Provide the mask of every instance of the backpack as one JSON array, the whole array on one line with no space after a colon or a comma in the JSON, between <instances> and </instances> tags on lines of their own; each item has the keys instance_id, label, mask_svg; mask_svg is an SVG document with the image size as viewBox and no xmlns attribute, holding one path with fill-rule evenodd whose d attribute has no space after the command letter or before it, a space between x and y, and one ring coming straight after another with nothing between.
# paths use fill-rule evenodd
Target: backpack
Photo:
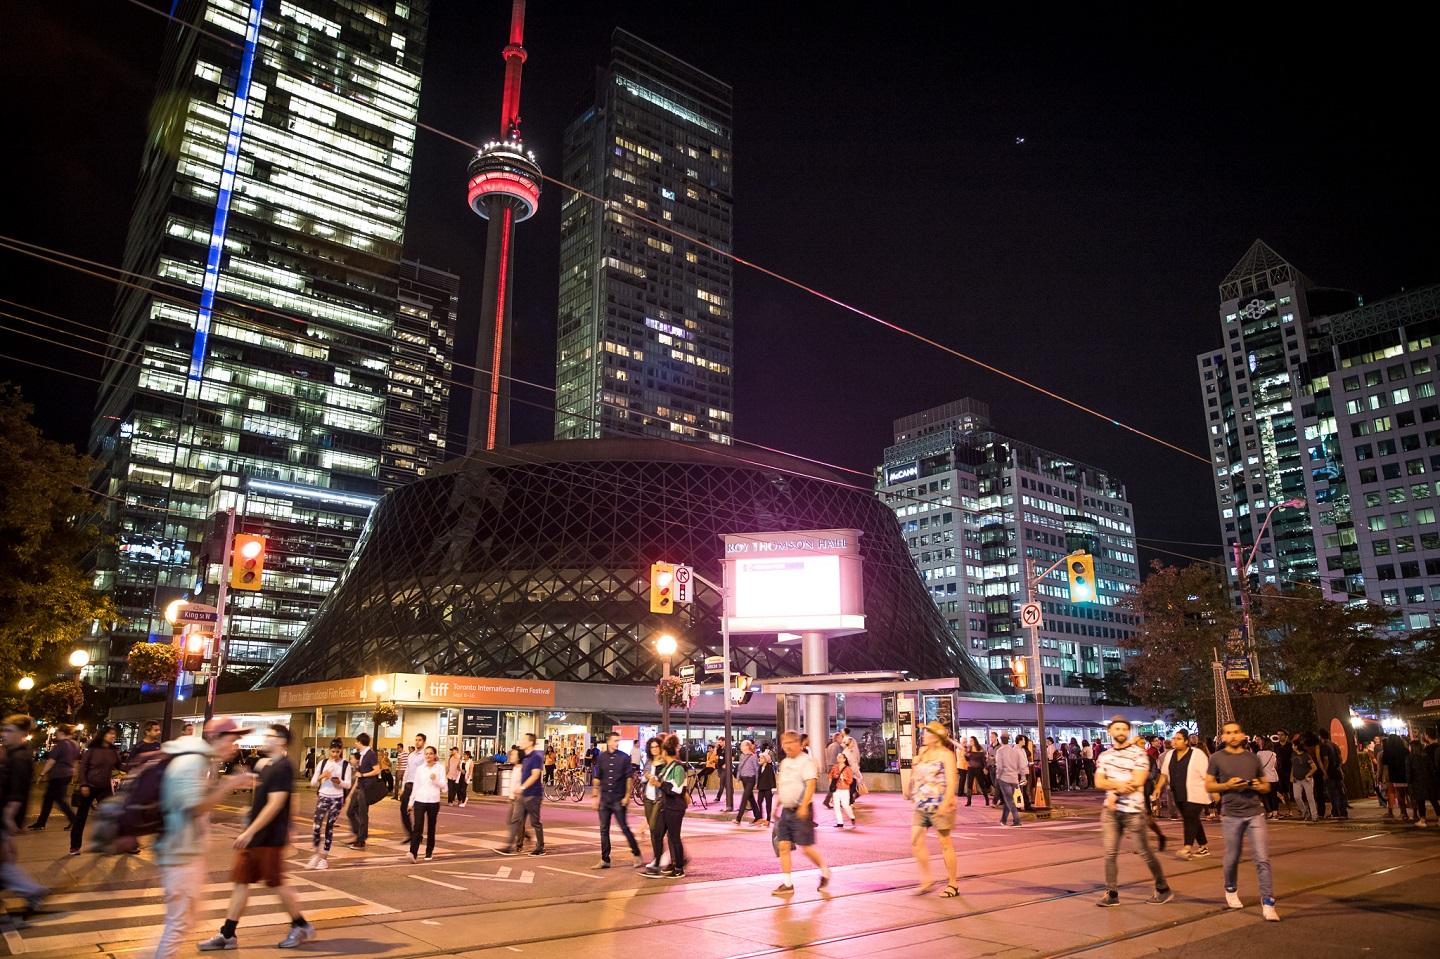
<instances>
[{"instance_id":1,"label":"backpack","mask_svg":"<svg viewBox=\"0 0 1440 959\"><path fill-rule=\"evenodd\" d=\"M162 805L162 790L165 771L173 759L185 755L209 755L198 750L177 753L151 752L122 780L114 795L100 803L97 807L90 839L90 851L108 854L129 853L137 849L140 836L164 834L164 817Z\"/></svg>"}]
</instances>

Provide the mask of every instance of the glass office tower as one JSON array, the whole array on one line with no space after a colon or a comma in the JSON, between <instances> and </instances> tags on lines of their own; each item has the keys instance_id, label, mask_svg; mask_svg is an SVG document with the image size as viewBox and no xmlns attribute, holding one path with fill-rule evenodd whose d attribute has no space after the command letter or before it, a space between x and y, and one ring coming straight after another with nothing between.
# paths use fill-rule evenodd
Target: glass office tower
<instances>
[{"instance_id":1,"label":"glass office tower","mask_svg":"<svg viewBox=\"0 0 1440 959\"><path fill-rule=\"evenodd\" d=\"M223 547L224 510L235 507L239 529L271 536L264 591L235 600L231 663L263 666L276 658L328 593L379 495L428 469L444 436L448 392L424 367L450 361L433 353L454 334L437 334L417 297L402 291L401 260L427 20L427 0L193 0L179 4L167 38L125 255L132 281L118 296L92 440L112 543L97 558L97 585L112 593L128 622L95 638L91 682L123 682L123 657L133 641L170 636L157 611L174 597L214 595Z\"/></svg>"},{"instance_id":2,"label":"glass office tower","mask_svg":"<svg viewBox=\"0 0 1440 959\"><path fill-rule=\"evenodd\" d=\"M731 262L715 250L730 250L733 224L731 118L731 87L621 29L614 31L609 67L600 71L594 98L567 128L564 141L563 179L611 202L609 210L572 192L563 199L557 358L556 439L636 435L729 443L733 435L733 283ZM704 243L687 242L665 228L674 228Z\"/></svg>"}]
</instances>

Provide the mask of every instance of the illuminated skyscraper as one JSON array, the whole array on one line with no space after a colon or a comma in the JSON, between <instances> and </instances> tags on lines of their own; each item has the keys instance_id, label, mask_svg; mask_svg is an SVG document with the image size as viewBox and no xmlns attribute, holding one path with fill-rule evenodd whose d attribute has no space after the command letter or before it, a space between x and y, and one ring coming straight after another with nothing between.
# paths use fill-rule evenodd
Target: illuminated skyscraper
<instances>
[{"instance_id":1,"label":"illuminated skyscraper","mask_svg":"<svg viewBox=\"0 0 1440 959\"><path fill-rule=\"evenodd\" d=\"M124 266L153 284L121 290L92 438L113 546L99 556L96 584L111 593L129 622L96 642L95 681L119 681L124 654L133 640L169 636L155 609L176 596L214 591L222 547L217 531L225 509L235 507L240 528L272 537L263 590L233 602L231 663L260 665L276 659L332 586L380 494L422 473L438 454L449 391L432 373L450 360L434 354L452 335L434 328L413 274L402 291L401 262L429 0L192 0L180 4L166 42Z\"/></svg>"},{"instance_id":2,"label":"illuminated skyscraper","mask_svg":"<svg viewBox=\"0 0 1440 959\"><path fill-rule=\"evenodd\" d=\"M564 144L564 180L608 201L607 209L587 197L568 192L563 200L556 385L556 439L633 435L730 442L733 436L733 264L718 251L729 251L733 239L731 87L623 30L614 31L609 66L599 73L594 99L567 128ZM702 242L690 242L661 227L672 227Z\"/></svg>"}]
</instances>

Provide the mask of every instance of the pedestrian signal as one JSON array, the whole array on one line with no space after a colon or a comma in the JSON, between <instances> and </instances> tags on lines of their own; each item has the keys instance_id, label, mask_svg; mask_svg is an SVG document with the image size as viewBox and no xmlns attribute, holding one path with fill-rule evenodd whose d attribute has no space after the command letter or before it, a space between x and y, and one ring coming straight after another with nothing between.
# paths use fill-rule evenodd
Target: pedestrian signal
<instances>
[{"instance_id":1,"label":"pedestrian signal","mask_svg":"<svg viewBox=\"0 0 1440 959\"><path fill-rule=\"evenodd\" d=\"M675 609L675 564L661 562L652 564L650 579L650 612L668 614L673 613Z\"/></svg>"},{"instance_id":2,"label":"pedestrian signal","mask_svg":"<svg viewBox=\"0 0 1440 959\"><path fill-rule=\"evenodd\" d=\"M742 674L734 674L732 678L732 686L730 692L733 705L747 705L754 694L754 682L750 676Z\"/></svg>"},{"instance_id":3,"label":"pedestrian signal","mask_svg":"<svg viewBox=\"0 0 1440 959\"><path fill-rule=\"evenodd\" d=\"M182 667L185 672L200 672L204 667L206 638L203 634L192 633L187 635L184 642Z\"/></svg>"},{"instance_id":4,"label":"pedestrian signal","mask_svg":"<svg viewBox=\"0 0 1440 959\"><path fill-rule=\"evenodd\" d=\"M1097 602L1097 592L1093 556L1086 553L1076 553L1066 559L1069 582L1070 602L1077 604L1084 603L1088 604Z\"/></svg>"},{"instance_id":5,"label":"pedestrian signal","mask_svg":"<svg viewBox=\"0 0 1440 959\"><path fill-rule=\"evenodd\" d=\"M264 536L245 534L237 534L234 539L231 558L230 587L239 590L261 590L263 581L263 572L267 542Z\"/></svg>"}]
</instances>

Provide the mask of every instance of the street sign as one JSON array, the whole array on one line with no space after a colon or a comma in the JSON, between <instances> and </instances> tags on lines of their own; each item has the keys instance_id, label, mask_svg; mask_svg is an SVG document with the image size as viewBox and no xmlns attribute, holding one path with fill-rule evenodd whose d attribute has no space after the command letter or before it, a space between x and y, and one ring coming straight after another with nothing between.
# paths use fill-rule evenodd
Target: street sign
<instances>
[{"instance_id":1,"label":"street sign","mask_svg":"<svg viewBox=\"0 0 1440 959\"><path fill-rule=\"evenodd\" d=\"M1247 680L1251 678L1249 658L1245 656L1226 656L1225 661L1225 679L1230 680Z\"/></svg>"},{"instance_id":2,"label":"street sign","mask_svg":"<svg viewBox=\"0 0 1440 959\"><path fill-rule=\"evenodd\" d=\"M675 603L686 604L693 602L693 568L688 566L676 566L674 570L675 594Z\"/></svg>"},{"instance_id":3,"label":"street sign","mask_svg":"<svg viewBox=\"0 0 1440 959\"><path fill-rule=\"evenodd\" d=\"M1040 604L1035 602L1030 602L1023 605L1021 609L1021 619L1022 625L1028 628L1040 626L1042 622L1042 612Z\"/></svg>"},{"instance_id":4,"label":"street sign","mask_svg":"<svg viewBox=\"0 0 1440 959\"><path fill-rule=\"evenodd\" d=\"M688 663L678 666L677 673L680 678L688 682L694 679L697 671L696 666L692 663Z\"/></svg>"},{"instance_id":5,"label":"street sign","mask_svg":"<svg viewBox=\"0 0 1440 959\"><path fill-rule=\"evenodd\" d=\"M180 608L177 614L176 621L180 623L204 623L217 622L219 617L216 609L212 607L189 605Z\"/></svg>"}]
</instances>

